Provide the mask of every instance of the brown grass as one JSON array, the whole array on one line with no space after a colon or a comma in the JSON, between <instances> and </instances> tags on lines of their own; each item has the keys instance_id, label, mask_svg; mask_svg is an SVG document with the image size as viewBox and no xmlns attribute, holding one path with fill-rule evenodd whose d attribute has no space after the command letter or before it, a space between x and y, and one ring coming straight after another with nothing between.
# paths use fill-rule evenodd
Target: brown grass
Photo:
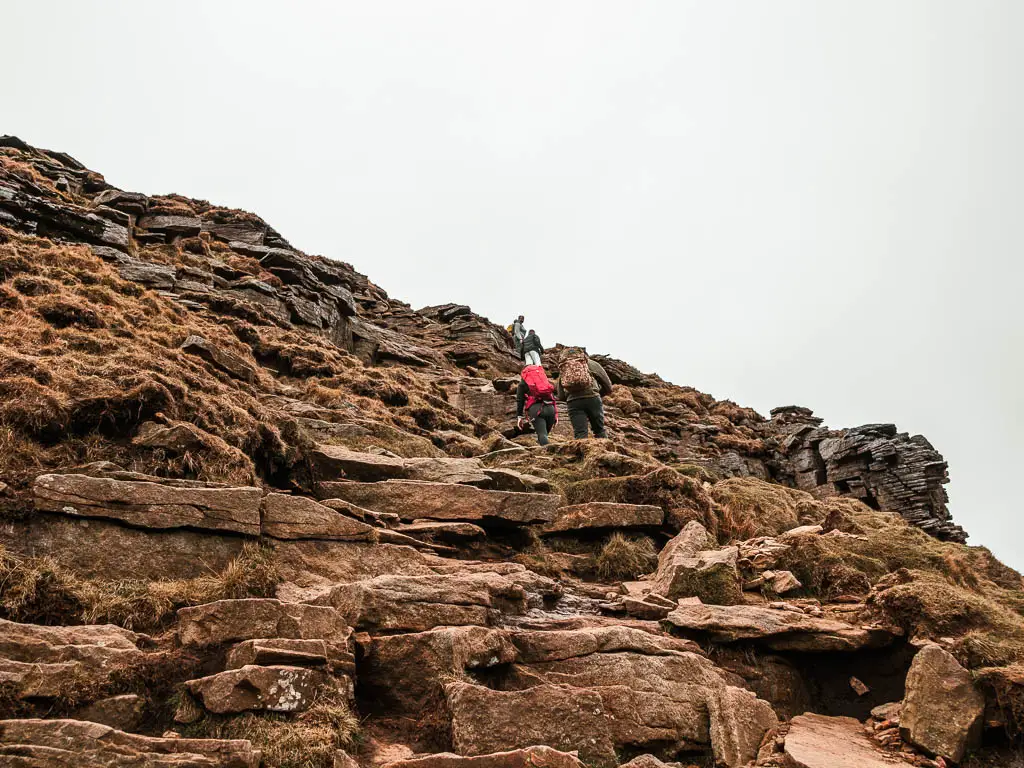
<instances>
[{"instance_id":1,"label":"brown grass","mask_svg":"<svg viewBox=\"0 0 1024 768\"><path fill-rule=\"evenodd\" d=\"M181 607L232 598L272 596L280 580L270 548L247 542L240 554L220 573L184 580L149 581L81 579L63 567L52 557L21 558L0 548L0 614L7 619L23 622L46 624L113 623L131 630L146 631L158 628L167 623Z\"/></svg>"},{"instance_id":2,"label":"brown grass","mask_svg":"<svg viewBox=\"0 0 1024 768\"><path fill-rule=\"evenodd\" d=\"M618 532L613 534L604 545L597 557L596 568L598 576L603 579L622 580L634 579L643 574L652 572L657 566L657 551L652 540L645 536L630 537Z\"/></svg>"},{"instance_id":3,"label":"brown grass","mask_svg":"<svg viewBox=\"0 0 1024 768\"><path fill-rule=\"evenodd\" d=\"M249 713L237 716L223 716L209 715L183 729L183 735L189 738L247 739L263 752L263 765L279 768L333 768L335 751L351 745L359 738L359 722L341 693L320 692L308 710L296 715Z\"/></svg>"}]
</instances>

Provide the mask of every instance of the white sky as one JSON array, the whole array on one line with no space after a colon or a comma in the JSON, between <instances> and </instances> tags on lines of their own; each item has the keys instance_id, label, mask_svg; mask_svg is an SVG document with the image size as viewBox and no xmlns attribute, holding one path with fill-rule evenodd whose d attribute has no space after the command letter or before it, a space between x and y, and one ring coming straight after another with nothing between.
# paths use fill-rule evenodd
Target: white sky
<instances>
[{"instance_id":1,"label":"white sky","mask_svg":"<svg viewBox=\"0 0 1024 768\"><path fill-rule=\"evenodd\" d=\"M1024 330L1019 298L1024 290L1024 77L1024 3L1014 0L784 0L516 2L114 2L4 2L0 128L33 144L69 152L122 188L150 193L176 192L258 212L298 247L350 262L395 296L415 305L461 302L503 324L522 311L544 341L578 343L763 412L789 402L807 405L834 427L886 421L927 436L950 463L952 510L957 521L1009 563L1024 568L1020 492Z\"/></svg>"}]
</instances>

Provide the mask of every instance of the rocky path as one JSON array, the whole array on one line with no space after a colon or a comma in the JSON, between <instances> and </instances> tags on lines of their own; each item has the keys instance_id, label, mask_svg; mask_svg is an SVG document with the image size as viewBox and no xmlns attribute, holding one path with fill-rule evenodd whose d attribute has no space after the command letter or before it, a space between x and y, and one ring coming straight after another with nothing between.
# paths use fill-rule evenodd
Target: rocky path
<instances>
[{"instance_id":1,"label":"rocky path","mask_svg":"<svg viewBox=\"0 0 1024 768\"><path fill-rule=\"evenodd\" d=\"M26 767L460 768L728 766L967 765L978 749L1006 748L1022 729L1024 637L1022 578L981 548L969 548L945 506L946 463L927 441L884 423L832 431L804 407L775 408L770 418L599 355L616 386L605 402L610 440L573 441L564 409L551 446L541 449L515 429L514 396L519 365L504 330L460 304L411 309L345 263L302 253L258 216L175 195L145 195L118 190L69 156L0 136L0 765Z\"/></svg>"},{"instance_id":2,"label":"rocky path","mask_svg":"<svg viewBox=\"0 0 1024 768\"><path fill-rule=\"evenodd\" d=\"M298 716L329 704L358 713L369 740L336 758L339 763L430 765L426 752L447 764L500 765L545 761L615 767L631 755L738 766L753 764L842 765L892 764L878 743L864 735L856 721L817 715L794 719L779 737L780 715L791 704L784 689L807 684L791 666L781 691L745 678L727 651L734 644L757 653L856 654L903 643L900 629L863 619L864 605L764 599L760 589L776 584L775 595L801 586L774 563L800 537L852 536L813 525L721 548L699 522L691 521L662 548L654 572L640 581L604 584L583 577L551 579L497 554L527 549L555 536L584 546L593 534L665 531L665 511L659 506L608 502L565 504L543 478L469 459L409 459L324 446L318 450L315 498L198 483L169 482L102 465L74 473L40 475L34 486L38 509L52 525L77 524L80 535L101 546L115 525L159 548L177 532L224 538L225 557L246 537L272 543L285 566L276 598L223 599L180 609L170 631L152 639L108 625L51 628L11 622L0 623L0 675L14 698L27 702L58 701L79 686L98 698L69 713L83 720L29 720L0 723L0 752L34 766L59 765L70 742L101 766L132 756L149 764L255 766L260 758L248 742L180 738L198 723L256 713ZM121 735L145 726L139 694L107 696L133 669L188 653L197 672L179 678L172 730L158 738ZM175 559L163 575L187 579L200 571L198 562ZM963 743L943 743L942 750L957 757L978 726L962 717ZM484 559L467 560L451 541L477 539ZM845 762L827 762L838 743Z\"/></svg>"}]
</instances>

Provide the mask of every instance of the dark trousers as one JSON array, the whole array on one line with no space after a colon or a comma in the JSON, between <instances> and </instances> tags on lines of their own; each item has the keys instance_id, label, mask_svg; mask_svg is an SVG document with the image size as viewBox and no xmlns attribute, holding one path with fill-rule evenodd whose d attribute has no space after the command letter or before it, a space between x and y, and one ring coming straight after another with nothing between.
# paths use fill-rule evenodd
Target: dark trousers
<instances>
[{"instance_id":1,"label":"dark trousers","mask_svg":"<svg viewBox=\"0 0 1024 768\"><path fill-rule=\"evenodd\" d=\"M535 403L527 409L526 415L533 425L537 436L538 444L542 446L549 444L548 433L554 427L556 420L556 415L555 406L550 403Z\"/></svg>"},{"instance_id":2,"label":"dark trousers","mask_svg":"<svg viewBox=\"0 0 1024 768\"><path fill-rule=\"evenodd\" d=\"M592 429L595 437L602 438L606 437L603 403L599 396L575 399L568 402L568 411L574 434L575 439L584 439L588 437L588 424Z\"/></svg>"}]
</instances>

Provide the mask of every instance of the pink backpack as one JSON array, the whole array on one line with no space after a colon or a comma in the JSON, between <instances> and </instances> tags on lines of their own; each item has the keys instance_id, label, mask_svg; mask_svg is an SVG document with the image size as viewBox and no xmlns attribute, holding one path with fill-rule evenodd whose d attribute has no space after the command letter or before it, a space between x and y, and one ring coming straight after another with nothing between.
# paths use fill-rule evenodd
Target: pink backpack
<instances>
[{"instance_id":1,"label":"pink backpack","mask_svg":"<svg viewBox=\"0 0 1024 768\"><path fill-rule=\"evenodd\" d=\"M521 376L528 389L528 396L524 407L528 408L538 401L554 403L554 396L555 388L548 379L542 366L538 365L531 365L523 368Z\"/></svg>"}]
</instances>

